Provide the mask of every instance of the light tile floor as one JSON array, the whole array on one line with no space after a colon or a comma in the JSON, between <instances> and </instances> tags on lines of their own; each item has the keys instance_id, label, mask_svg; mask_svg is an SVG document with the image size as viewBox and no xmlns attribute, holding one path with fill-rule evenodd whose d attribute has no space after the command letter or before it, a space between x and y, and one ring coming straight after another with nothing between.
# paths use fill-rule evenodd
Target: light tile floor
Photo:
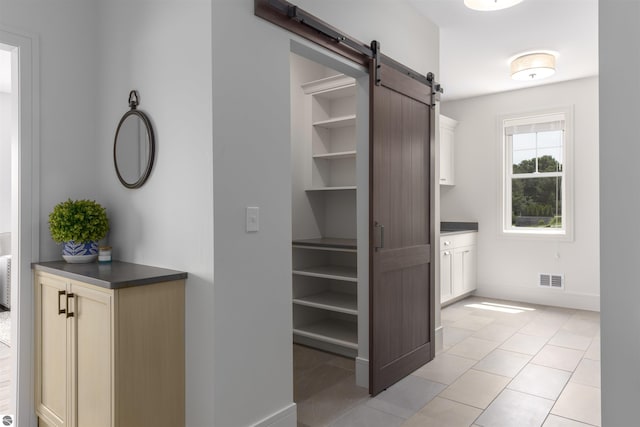
<instances>
[{"instance_id":1,"label":"light tile floor","mask_svg":"<svg viewBox=\"0 0 640 427\"><path fill-rule=\"evenodd\" d=\"M0 414L9 414L10 402L11 394L12 390L10 386L11 384L11 352L10 347L0 342Z\"/></svg>"},{"instance_id":2,"label":"light tile floor","mask_svg":"<svg viewBox=\"0 0 640 427\"><path fill-rule=\"evenodd\" d=\"M372 399L366 390L355 386L354 364L351 360L294 344L294 400L298 403L298 427L463 427L532 426L553 427L566 426L577 427L600 426L600 313L472 297L443 308L442 313L444 346L433 361ZM516 307L513 313L494 310L506 308L495 304Z\"/></svg>"},{"instance_id":3,"label":"light tile floor","mask_svg":"<svg viewBox=\"0 0 640 427\"><path fill-rule=\"evenodd\" d=\"M0 311L0 414L9 414L10 402L12 390L11 386L11 372L12 368L11 359L10 338L11 322L11 311Z\"/></svg>"}]
</instances>

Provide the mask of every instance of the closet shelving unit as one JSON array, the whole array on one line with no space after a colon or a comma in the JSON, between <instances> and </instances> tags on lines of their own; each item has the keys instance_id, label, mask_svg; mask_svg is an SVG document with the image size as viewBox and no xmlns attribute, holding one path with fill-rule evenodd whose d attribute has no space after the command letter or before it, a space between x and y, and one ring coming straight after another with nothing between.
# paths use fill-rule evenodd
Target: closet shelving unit
<instances>
[{"instance_id":1,"label":"closet shelving unit","mask_svg":"<svg viewBox=\"0 0 640 427\"><path fill-rule=\"evenodd\" d=\"M358 309L357 304L357 243L355 238L355 228L345 235L334 235L335 229L330 223L320 227L327 236L292 241L293 261L292 279L293 285L294 341L351 357L357 356L358 347L357 328ZM318 215L326 221L347 217L355 224L356 170L356 88L354 78L342 75L335 75L330 77L306 83L301 86L310 105L308 120L306 124L310 156L305 186L305 190L309 196L320 197L323 203L314 204L315 208L324 211ZM353 209L330 205L344 202L344 197L351 198ZM337 209L340 215L325 217L326 210ZM343 197L332 197L331 193L348 193Z\"/></svg>"},{"instance_id":2,"label":"closet shelving unit","mask_svg":"<svg viewBox=\"0 0 640 427\"><path fill-rule=\"evenodd\" d=\"M356 124L355 103L356 88L354 79L343 75L337 75L304 84L302 88L311 103L311 156L312 162L307 191L356 190L355 161L356 156L355 141L355 128Z\"/></svg>"}]
</instances>

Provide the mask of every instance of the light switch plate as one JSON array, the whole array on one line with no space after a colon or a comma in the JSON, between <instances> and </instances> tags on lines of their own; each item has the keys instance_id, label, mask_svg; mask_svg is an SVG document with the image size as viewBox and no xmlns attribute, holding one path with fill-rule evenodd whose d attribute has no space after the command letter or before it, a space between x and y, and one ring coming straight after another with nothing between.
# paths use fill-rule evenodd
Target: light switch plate
<instances>
[{"instance_id":1,"label":"light switch plate","mask_svg":"<svg viewBox=\"0 0 640 427\"><path fill-rule=\"evenodd\" d=\"M259 232L259 207L246 207L246 232Z\"/></svg>"}]
</instances>

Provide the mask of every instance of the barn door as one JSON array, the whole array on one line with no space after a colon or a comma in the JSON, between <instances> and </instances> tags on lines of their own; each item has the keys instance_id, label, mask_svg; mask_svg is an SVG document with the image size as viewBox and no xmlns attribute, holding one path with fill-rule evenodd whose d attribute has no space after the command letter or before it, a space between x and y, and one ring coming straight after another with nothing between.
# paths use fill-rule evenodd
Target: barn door
<instances>
[{"instance_id":1,"label":"barn door","mask_svg":"<svg viewBox=\"0 0 640 427\"><path fill-rule=\"evenodd\" d=\"M434 325L433 216L433 131L434 115L431 86L413 78L399 70L402 66L383 56L379 56L377 60L372 61L370 97L371 116L370 211L371 241L370 258L370 394L375 395L432 359L435 354Z\"/></svg>"}]
</instances>

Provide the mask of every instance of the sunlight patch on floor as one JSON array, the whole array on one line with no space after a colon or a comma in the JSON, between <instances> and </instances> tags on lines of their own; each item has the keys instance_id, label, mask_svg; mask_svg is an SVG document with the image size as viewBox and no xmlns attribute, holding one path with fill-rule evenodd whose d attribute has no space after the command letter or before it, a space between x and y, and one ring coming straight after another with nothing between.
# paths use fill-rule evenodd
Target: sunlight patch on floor
<instances>
[{"instance_id":1,"label":"sunlight patch on floor","mask_svg":"<svg viewBox=\"0 0 640 427\"><path fill-rule=\"evenodd\" d=\"M502 312L512 314L516 314L521 313L527 311L535 311L535 309L531 308L516 306L493 303L483 302L479 304L477 303L465 305L465 307Z\"/></svg>"}]
</instances>

